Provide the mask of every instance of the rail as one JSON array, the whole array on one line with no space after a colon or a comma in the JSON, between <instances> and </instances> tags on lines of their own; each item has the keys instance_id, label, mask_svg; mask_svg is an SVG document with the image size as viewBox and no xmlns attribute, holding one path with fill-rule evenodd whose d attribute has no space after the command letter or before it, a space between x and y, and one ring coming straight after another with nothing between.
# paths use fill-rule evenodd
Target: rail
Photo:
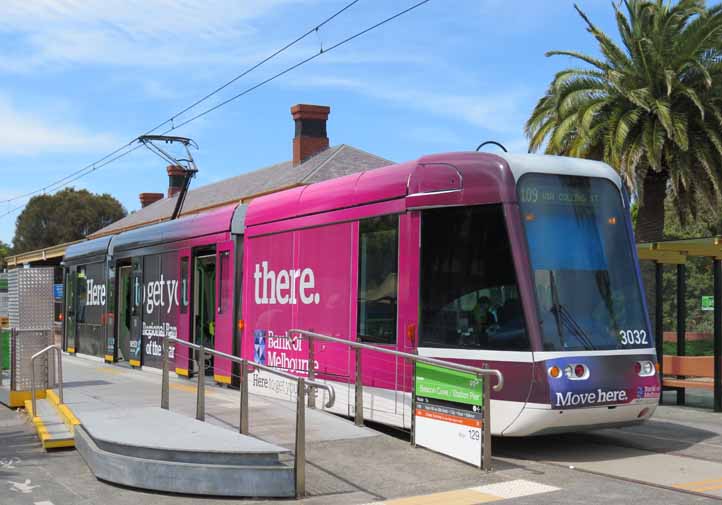
<instances>
[{"instance_id":1,"label":"rail","mask_svg":"<svg viewBox=\"0 0 722 505\"><path fill-rule=\"evenodd\" d=\"M290 380L296 381L297 385L296 431L295 436L294 465L296 496L301 499L305 494L305 398L311 388L324 390L328 392L328 400L325 408L331 408L335 402L335 391L333 386L313 380L310 373L308 379L236 356L172 337L163 338L162 360L162 377L161 408L169 410L169 343L176 343L197 351L197 362L199 367L196 402L196 420L205 421L205 372L202 367L207 354L224 358L239 364L241 368L240 389L240 433L245 435L249 434L248 381L249 367L261 369Z\"/></svg>"},{"instance_id":2,"label":"rail","mask_svg":"<svg viewBox=\"0 0 722 505\"><path fill-rule=\"evenodd\" d=\"M480 368L399 351L382 347L325 335L301 329L290 329L288 333L288 338L295 334L307 339L309 343L308 348L308 363L315 363L314 341L318 340L343 344L355 350L355 370L354 374L355 392L355 408L354 421L357 426L362 426L364 422L363 413L362 350L368 350L390 355L409 360L413 363L420 362L447 368L476 375L481 381L483 385L483 395L486 400L483 404L483 412L484 418L482 466L487 472L491 467L491 433L489 428L491 424L490 404L489 400L491 389L489 380L483 380L484 376L496 376L496 383L493 387L493 391L501 391L504 386L504 376L498 369ZM412 418L411 443L415 445L413 430L415 423L415 391L412 387L412 405L411 412ZM315 395L310 393L308 401L309 408L315 408ZM309 366L308 377L312 381L315 377L314 367Z\"/></svg>"},{"instance_id":3,"label":"rail","mask_svg":"<svg viewBox=\"0 0 722 505\"><path fill-rule=\"evenodd\" d=\"M62 353L60 345L51 345L34 354L31 358L31 398L33 414L35 418L38 414L36 403L36 374L35 363L36 359L52 350L55 351L57 358L57 369L58 395L60 404L64 404L63 395L62 359Z\"/></svg>"},{"instance_id":4,"label":"rail","mask_svg":"<svg viewBox=\"0 0 722 505\"><path fill-rule=\"evenodd\" d=\"M3 384L3 373L4 353L3 355L4 349L3 340L2 336L3 328L2 330L2 325L0 323L0 386L4 385ZM10 344L8 341L8 345Z\"/></svg>"}]
</instances>

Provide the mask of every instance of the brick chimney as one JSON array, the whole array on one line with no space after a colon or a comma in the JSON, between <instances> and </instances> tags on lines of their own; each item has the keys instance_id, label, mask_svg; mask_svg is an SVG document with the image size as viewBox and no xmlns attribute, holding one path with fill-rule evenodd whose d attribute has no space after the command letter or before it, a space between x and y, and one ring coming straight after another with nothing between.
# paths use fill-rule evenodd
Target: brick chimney
<instances>
[{"instance_id":1,"label":"brick chimney","mask_svg":"<svg viewBox=\"0 0 722 505\"><path fill-rule=\"evenodd\" d=\"M182 166L176 165L170 165L166 167L169 180L168 193L168 198L170 198L177 194L182 189L185 177L185 170Z\"/></svg>"},{"instance_id":2,"label":"brick chimney","mask_svg":"<svg viewBox=\"0 0 722 505\"><path fill-rule=\"evenodd\" d=\"M141 207L144 208L164 198L165 195L162 193L152 193L146 192L144 193L140 193L139 196Z\"/></svg>"},{"instance_id":3,"label":"brick chimney","mask_svg":"<svg viewBox=\"0 0 722 505\"><path fill-rule=\"evenodd\" d=\"M293 166L297 166L312 156L328 148L329 144L326 127L328 116L330 112L330 107L326 106L302 104L298 104L291 107L291 111L295 124L295 136L293 140Z\"/></svg>"}]
</instances>

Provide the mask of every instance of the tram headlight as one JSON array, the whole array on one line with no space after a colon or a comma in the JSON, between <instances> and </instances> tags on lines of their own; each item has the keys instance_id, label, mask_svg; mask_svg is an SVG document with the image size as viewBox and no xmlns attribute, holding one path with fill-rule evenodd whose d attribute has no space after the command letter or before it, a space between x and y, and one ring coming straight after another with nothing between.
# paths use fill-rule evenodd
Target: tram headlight
<instances>
[{"instance_id":1,"label":"tram headlight","mask_svg":"<svg viewBox=\"0 0 722 505\"><path fill-rule=\"evenodd\" d=\"M573 380L585 380L589 378L589 370L587 366L580 363L570 364L565 367L564 372L568 379Z\"/></svg>"},{"instance_id":2,"label":"tram headlight","mask_svg":"<svg viewBox=\"0 0 722 505\"><path fill-rule=\"evenodd\" d=\"M641 361L635 362L634 368L637 375L641 377L645 377L654 376L656 372L654 364L650 361Z\"/></svg>"},{"instance_id":3,"label":"tram headlight","mask_svg":"<svg viewBox=\"0 0 722 505\"><path fill-rule=\"evenodd\" d=\"M557 379L561 377L562 373L560 368L556 366L553 366L548 369L548 374L553 378Z\"/></svg>"}]
</instances>

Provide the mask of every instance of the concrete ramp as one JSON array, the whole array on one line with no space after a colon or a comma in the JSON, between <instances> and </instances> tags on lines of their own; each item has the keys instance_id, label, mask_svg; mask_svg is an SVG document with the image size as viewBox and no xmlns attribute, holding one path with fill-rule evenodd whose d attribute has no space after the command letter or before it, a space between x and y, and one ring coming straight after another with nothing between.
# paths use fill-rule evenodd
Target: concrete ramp
<instances>
[{"instance_id":1,"label":"concrete ramp","mask_svg":"<svg viewBox=\"0 0 722 505\"><path fill-rule=\"evenodd\" d=\"M145 407L120 411L97 411L80 414L81 426L75 428L76 448L97 478L122 485L149 490L187 494L244 497L295 497L294 473L293 467L282 462L281 458L290 452L285 448L187 417L155 407Z\"/></svg>"}]
</instances>

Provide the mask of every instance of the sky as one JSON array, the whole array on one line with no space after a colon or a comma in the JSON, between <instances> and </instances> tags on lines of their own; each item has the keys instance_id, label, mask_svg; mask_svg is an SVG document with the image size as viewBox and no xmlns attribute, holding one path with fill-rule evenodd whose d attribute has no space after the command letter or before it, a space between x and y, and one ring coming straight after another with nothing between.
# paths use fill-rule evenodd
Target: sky
<instances>
[{"instance_id":1,"label":"sky","mask_svg":"<svg viewBox=\"0 0 722 505\"><path fill-rule=\"evenodd\" d=\"M523 124L556 71L575 64L569 57L544 57L545 50L566 49L597 54L596 44L569 0L432 0L425 5L298 68L174 132L195 139L200 150L192 152L200 169L192 188L291 158L293 130L290 107L298 102L331 106L328 128L331 145L346 143L399 163L435 152L473 150L483 140L498 140L511 151L526 152ZM23 199L7 201L73 173L151 129L313 27L349 2L342 0L2 0L0 26L0 241L11 242ZM417 0L362 0L298 44L174 121L174 125L415 3ZM128 211L138 210L140 192L164 192L167 188L166 163L142 147L74 182L70 186L115 196ZM603 30L614 33L613 11L609 0L577 0L579 5Z\"/></svg>"}]
</instances>

